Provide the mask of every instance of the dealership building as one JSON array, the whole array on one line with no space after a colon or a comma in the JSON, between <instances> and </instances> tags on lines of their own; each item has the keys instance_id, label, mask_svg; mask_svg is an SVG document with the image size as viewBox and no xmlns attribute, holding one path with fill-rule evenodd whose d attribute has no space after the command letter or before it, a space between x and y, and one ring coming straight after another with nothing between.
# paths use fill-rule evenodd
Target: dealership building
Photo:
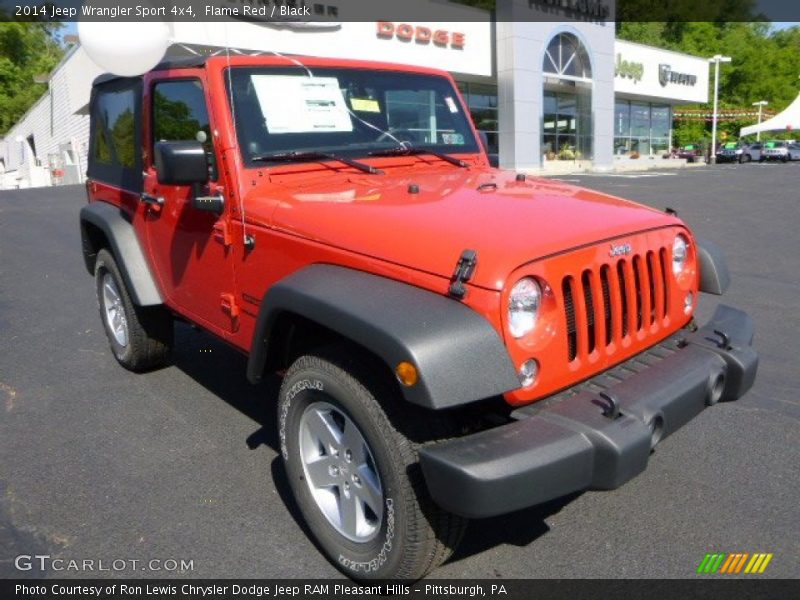
<instances>
[{"instance_id":1,"label":"dealership building","mask_svg":"<svg viewBox=\"0 0 800 600\"><path fill-rule=\"evenodd\" d=\"M433 0L437 21L347 21L354 0L326 0L325 6L338 20L312 25L295 22L276 24L230 19L223 22L171 22L173 44L167 54L177 56L219 52L223 47L235 52L259 52L377 60L439 68L449 71L457 82L478 128L486 132L490 147L502 167L538 173L573 164L597 170L610 170L626 161L660 160L672 145L673 106L709 102L709 64L707 59L645 46L615 39L614 3L602 1L563 3L558 0L498 0L495 13ZM88 104L92 79L101 72L79 45L73 45L49 78L47 92L0 141L0 189L79 182L84 180L88 145Z\"/></svg>"}]
</instances>

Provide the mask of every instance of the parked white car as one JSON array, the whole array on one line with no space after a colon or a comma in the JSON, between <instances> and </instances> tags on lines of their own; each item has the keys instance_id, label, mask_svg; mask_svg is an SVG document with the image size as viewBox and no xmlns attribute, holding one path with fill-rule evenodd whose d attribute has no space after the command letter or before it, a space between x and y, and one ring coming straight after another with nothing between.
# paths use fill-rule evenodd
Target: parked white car
<instances>
[{"instance_id":1,"label":"parked white car","mask_svg":"<svg viewBox=\"0 0 800 600\"><path fill-rule=\"evenodd\" d=\"M793 160L800 160L800 145L796 142L781 140L776 141L769 141L765 143L760 160L779 160L782 162L787 162Z\"/></svg>"}]
</instances>

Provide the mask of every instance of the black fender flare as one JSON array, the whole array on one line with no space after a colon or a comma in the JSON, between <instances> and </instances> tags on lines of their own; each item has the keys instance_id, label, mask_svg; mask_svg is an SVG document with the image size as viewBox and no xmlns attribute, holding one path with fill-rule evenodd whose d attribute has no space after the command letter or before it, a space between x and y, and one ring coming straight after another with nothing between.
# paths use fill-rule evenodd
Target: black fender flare
<instances>
[{"instance_id":1,"label":"black fender flare","mask_svg":"<svg viewBox=\"0 0 800 600\"><path fill-rule=\"evenodd\" d=\"M730 283L730 275L728 270L727 263L723 250L716 244L708 240L696 238L697 250L697 255L700 271L699 291L721 296L727 289Z\"/></svg>"},{"instance_id":2,"label":"black fender flare","mask_svg":"<svg viewBox=\"0 0 800 600\"><path fill-rule=\"evenodd\" d=\"M80 222L84 261L88 272L93 275L95 258L98 251L87 228L88 223L102 231L108 242L134 303L139 306L153 306L163 304L163 299L154 279L132 224L127 220L125 215L117 206L104 202L93 202L82 207L80 214Z\"/></svg>"},{"instance_id":3,"label":"black fender flare","mask_svg":"<svg viewBox=\"0 0 800 600\"><path fill-rule=\"evenodd\" d=\"M322 325L377 355L393 372L400 361L409 361L417 367L420 380L412 387L400 386L406 401L432 409L442 409L462 405L501 394L519 387L516 371L500 336L485 318L462 303L442 295L387 278L347 268L324 264L315 264L294 272L271 287L262 299L248 364L248 379L255 384L262 376L270 349L272 326L283 313L290 312Z\"/></svg>"}]
</instances>

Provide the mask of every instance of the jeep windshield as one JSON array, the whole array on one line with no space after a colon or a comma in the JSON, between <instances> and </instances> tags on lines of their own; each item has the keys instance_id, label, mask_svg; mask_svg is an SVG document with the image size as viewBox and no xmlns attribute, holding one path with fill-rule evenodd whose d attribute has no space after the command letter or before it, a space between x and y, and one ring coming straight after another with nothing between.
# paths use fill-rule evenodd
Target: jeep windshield
<instances>
[{"instance_id":1,"label":"jeep windshield","mask_svg":"<svg viewBox=\"0 0 800 600\"><path fill-rule=\"evenodd\" d=\"M307 162L312 153L322 161L328 157L361 158L372 156L402 154L415 155L427 153L457 165L449 154L477 153L479 147L457 92L447 79L439 76L395 71L346 68L313 68L311 72L299 67L231 67L232 110L242 156L249 166L263 165L271 157L280 157L277 162Z\"/></svg>"}]
</instances>

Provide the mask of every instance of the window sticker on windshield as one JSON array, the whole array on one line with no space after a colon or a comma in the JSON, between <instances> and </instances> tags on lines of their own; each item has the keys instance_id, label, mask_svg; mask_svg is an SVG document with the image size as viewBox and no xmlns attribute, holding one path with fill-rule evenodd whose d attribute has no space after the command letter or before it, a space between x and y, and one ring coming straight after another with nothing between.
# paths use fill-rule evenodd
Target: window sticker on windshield
<instances>
[{"instance_id":1,"label":"window sticker on windshield","mask_svg":"<svg viewBox=\"0 0 800 600\"><path fill-rule=\"evenodd\" d=\"M456 104L453 98L449 96L448 95L445 99L446 104L449 109L451 113L457 113L458 109Z\"/></svg>"},{"instance_id":2,"label":"window sticker on windshield","mask_svg":"<svg viewBox=\"0 0 800 600\"><path fill-rule=\"evenodd\" d=\"M463 135L459 133L442 133L441 135L442 143L450 145L464 145L465 141Z\"/></svg>"},{"instance_id":3,"label":"window sticker on windshield","mask_svg":"<svg viewBox=\"0 0 800 600\"><path fill-rule=\"evenodd\" d=\"M350 132L354 129L337 77L278 76L274 75L252 75L252 81L269 133L274 134L323 132Z\"/></svg>"},{"instance_id":4,"label":"window sticker on windshield","mask_svg":"<svg viewBox=\"0 0 800 600\"><path fill-rule=\"evenodd\" d=\"M354 111L376 113L380 113L380 106L378 100L366 98L351 98L350 101L351 106Z\"/></svg>"}]
</instances>

